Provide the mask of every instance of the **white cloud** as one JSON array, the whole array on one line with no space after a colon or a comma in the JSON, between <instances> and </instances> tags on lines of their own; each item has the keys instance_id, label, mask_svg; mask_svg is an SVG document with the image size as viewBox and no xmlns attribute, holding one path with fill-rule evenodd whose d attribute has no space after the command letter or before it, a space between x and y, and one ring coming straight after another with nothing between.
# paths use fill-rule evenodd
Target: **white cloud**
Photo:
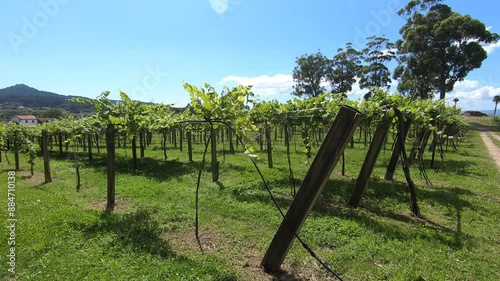
<instances>
[{"instance_id":1,"label":"white cloud","mask_svg":"<svg viewBox=\"0 0 500 281\"><path fill-rule=\"evenodd\" d=\"M277 74L273 76L263 75L254 77L229 75L224 78L218 84L233 83L243 85L253 85L252 90L256 95L263 96L275 96L280 95L283 99L286 95L288 98L293 91L294 80L291 74ZM351 91L346 94L351 98L349 99L355 100L363 97L368 91L365 89L361 89L357 81L353 86ZM320 84L325 88L328 93L332 88L328 82L324 81Z\"/></svg>"},{"instance_id":2,"label":"white cloud","mask_svg":"<svg viewBox=\"0 0 500 281\"><path fill-rule=\"evenodd\" d=\"M491 54L495 49L500 48L500 42L495 42L497 43L492 43L484 45L483 47L487 53L487 54Z\"/></svg>"},{"instance_id":3,"label":"white cloud","mask_svg":"<svg viewBox=\"0 0 500 281\"><path fill-rule=\"evenodd\" d=\"M492 100L495 95L500 95L500 87L496 87L489 85L485 85L475 80L465 80L456 83L453 91L447 94L446 100L450 103L455 98L459 99L458 105L464 110L487 110L493 108L493 104Z\"/></svg>"},{"instance_id":4,"label":"white cloud","mask_svg":"<svg viewBox=\"0 0 500 281\"><path fill-rule=\"evenodd\" d=\"M288 74L277 74L273 76L263 75L255 77L243 77L230 75L222 79L221 83L234 82L238 84L245 85L252 85L252 91L257 95L265 96L278 95L286 95L290 94L293 90L293 86L294 84L292 75Z\"/></svg>"}]
</instances>

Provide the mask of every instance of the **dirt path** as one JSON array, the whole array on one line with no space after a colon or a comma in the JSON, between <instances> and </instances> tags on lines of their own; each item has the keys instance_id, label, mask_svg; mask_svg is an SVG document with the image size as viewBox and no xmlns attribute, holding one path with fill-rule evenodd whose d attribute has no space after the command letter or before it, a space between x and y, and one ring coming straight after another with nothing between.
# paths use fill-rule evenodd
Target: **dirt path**
<instances>
[{"instance_id":1,"label":"dirt path","mask_svg":"<svg viewBox=\"0 0 500 281\"><path fill-rule=\"evenodd\" d=\"M496 146L493 142L492 139L500 140L499 136L489 131L488 128L481 126L477 124L470 124L470 128L476 130L480 131L480 135L483 140L491 158L496 162L498 169L500 169L500 147Z\"/></svg>"}]
</instances>

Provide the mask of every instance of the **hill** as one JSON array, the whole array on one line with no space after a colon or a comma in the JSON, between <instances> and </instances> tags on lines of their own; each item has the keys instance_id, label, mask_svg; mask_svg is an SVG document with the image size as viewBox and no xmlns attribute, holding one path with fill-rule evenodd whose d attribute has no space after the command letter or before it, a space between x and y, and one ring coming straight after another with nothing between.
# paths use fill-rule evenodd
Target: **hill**
<instances>
[{"instance_id":1,"label":"hill","mask_svg":"<svg viewBox=\"0 0 500 281\"><path fill-rule=\"evenodd\" d=\"M75 98L79 96L68 96L36 89L23 84L18 84L13 86L1 89L0 90L0 119L8 119L15 114L36 114L41 111L51 108L57 108L74 114L93 112L93 107L83 104L72 102L70 98Z\"/></svg>"},{"instance_id":2,"label":"hill","mask_svg":"<svg viewBox=\"0 0 500 281\"><path fill-rule=\"evenodd\" d=\"M41 91L23 84L17 84L17 85L5 88L0 90L0 104L8 104L34 108L41 108L45 107L52 108L60 108L72 112L76 112L92 110L90 106L77 103L71 101L70 98L75 98L78 96L67 96L45 91Z\"/></svg>"}]
</instances>

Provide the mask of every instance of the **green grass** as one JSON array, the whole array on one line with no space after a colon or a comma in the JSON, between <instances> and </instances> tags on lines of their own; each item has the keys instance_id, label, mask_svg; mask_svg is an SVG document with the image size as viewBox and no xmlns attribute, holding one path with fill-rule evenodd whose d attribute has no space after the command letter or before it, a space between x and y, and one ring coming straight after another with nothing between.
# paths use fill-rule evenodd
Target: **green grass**
<instances>
[{"instance_id":1,"label":"green grass","mask_svg":"<svg viewBox=\"0 0 500 281\"><path fill-rule=\"evenodd\" d=\"M0 261L2 265L1 278L24 280L194 280L236 280L305 279L328 280L333 279L298 243L294 243L282 267L288 273L273 277L261 271L259 264L281 220L250 160L243 154L220 156L220 184L212 183L209 167L205 167L200 192L200 247L194 237L194 197L203 148L200 144L195 146L194 163L187 163L187 150L181 152L169 143L168 160L163 160L158 136L146 152L146 158L140 160L140 171L131 171L131 150L118 149L117 192L117 207L111 212L105 212L106 184L104 147L90 164L86 162L85 152L81 154L82 191L76 193L74 163L68 154L62 158L53 152L51 163L54 183L43 184L42 162L37 159L35 176L30 177L28 169L17 172L17 248L17 269L14 277L4 267L6 261L8 229L1 229ZM477 132L471 130L455 152L449 148L445 161L437 160L435 170L426 169L433 185L427 187L416 166L412 168L412 177L416 184L422 218L413 217L409 209L409 197L401 169L397 170L394 183L382 180L390 155L390 142L381 154L359 208L348 208L347 202L368 148L357 142L354 149L346 149L346 176L340 176L340 162L299 234L335 270L347 280L500 280L498 265L500 258L500 177L495 165L484 153L485 149ZM283 143L276 143L273 169L267 168L265 153L260 152L260 167L279 204L286 210L291 201L286 155ZM292 165L295 178L300 182L308 170L299 139L296 152L292 141ZM13 169L4 161L0 178L2 186L6 185L7 170ZM1 213L5 221L7 213L4 207ZM5 190L1 200L8 202Z\"/></svg>"}]
</instances>

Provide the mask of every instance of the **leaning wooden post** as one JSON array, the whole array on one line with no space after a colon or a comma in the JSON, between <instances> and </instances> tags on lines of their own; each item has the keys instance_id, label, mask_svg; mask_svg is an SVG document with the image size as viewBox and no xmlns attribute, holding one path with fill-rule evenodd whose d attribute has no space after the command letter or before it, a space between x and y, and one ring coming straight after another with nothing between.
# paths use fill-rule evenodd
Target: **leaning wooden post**
<instances>
[{"instance_id":1,"label":"leaning wooden post","mask_svg":"<svg viewBox=\"0 0 500 281\"><path fill-rule=\"evenodd\" d=\"M356 110L350 107L342 106L338 114L318 152L312 163L310 168L295 197L272 241L261 263L265 270L269 272L275 272L280 270L280 267L287 253L291 247L293 240L307 218L342 154L354 132L356 127L360 120L361 114Z\"/></svg>"},{"instance_id":2,"label":"leaning wooden post","mask_svg":"<svg viewBox=\"0 0 500 281\"><path fill-rule=\"evenodd\" d=\"M46 130L42 130L42 150L44 162L44 167L45 183L52 182L51 176L50 165L49 155L48 144L48 134Z\"/></svg>"},{"instance_id":3,"label":"leaning wooden post","mask_svg":"<svg viewBox=\"0 0 500 281\"><path fill-rule=\"evenodd\" d=\"M394 148L388 165L387 168L385 176L385 180L392 181L393 179L394 174L399 158L401 151L401 147L399 143L399 134L397 134L394 140ZM403 123L403 127L404 131L402 132L403 138L403 142L405 142L408 134L411 123L409 119L407 121ZM401 122L403 121L399 121L397 122Z\"/></svg>"},{"instance_id":4,"label":"leaning wooden post","mask_svg":"<svg viewBox=\"0 0 500 281\"><path fill-rule=\"evenodd\" d=\"M108 124L106 132L106 137L107 159L107 206L112 207L115 203L115 128L113 124Z\"/></svg>"},{"instance_id":5,"label":"leaning wooden post","mask_svg":"<svg viewBox=\"0 0 500 281\"><path fill-rule=\"evenodd\" d=\"M384 117L382 117L382 121L378 125L369 148L358 177L350 198L349 205L353 207L357 207L360 201L365 190L369 179L372 173L378 156L383 146L384 140L388 134L389 128L389 124L388 120Z\"/></svg>"}]
</instances>

